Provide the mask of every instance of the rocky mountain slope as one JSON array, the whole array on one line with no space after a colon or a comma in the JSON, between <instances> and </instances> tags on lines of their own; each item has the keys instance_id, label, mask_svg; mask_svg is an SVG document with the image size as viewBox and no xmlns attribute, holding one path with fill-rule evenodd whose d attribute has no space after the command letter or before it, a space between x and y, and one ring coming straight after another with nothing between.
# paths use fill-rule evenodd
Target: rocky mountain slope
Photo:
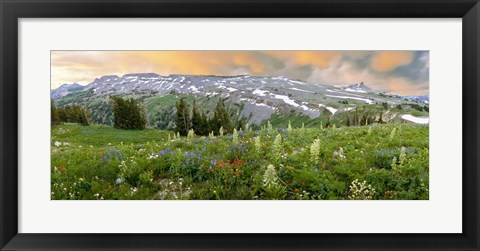
<instances>
[{"instance_id":1,"label":"rocky mountain slope","mask_svg":"<svg viewBox=\"0 0 480 251\"><path fill-rule=\"evenodd\" d=\"M65 84L51 91L51 98L60 105L79 104L89 106L97 103L101 100L105 101L109 95L126 95L144 99L144 102L163 104L162 98L171 95L181 95L190 96L204 101L212 99L216 100L220 97L230 104L235 104L240 107L239 111L244 117L248 117L250 123L257 124L275 114L296 114L305 115L312 119L317 118L322 115L334 116L367 104L375 104L393 107L403 104L409 103L419 106L428 106L428 97L424 97L392 95L376 92L362 82L357 84L339 87L306 82L281 76L217 76L177 75L161 76L154 73L143 73L139 74L129 74L122 76L109 75L98 78L86 86L75 84ZM165 105L172 105L170 102Z\"/></svg>"}]
</instances>

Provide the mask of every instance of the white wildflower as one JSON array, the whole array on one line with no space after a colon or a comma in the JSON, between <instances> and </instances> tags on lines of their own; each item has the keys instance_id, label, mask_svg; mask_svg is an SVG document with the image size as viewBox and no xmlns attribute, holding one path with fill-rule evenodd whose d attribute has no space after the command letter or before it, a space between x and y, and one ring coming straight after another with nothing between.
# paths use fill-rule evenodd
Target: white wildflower
<instances>
[{"instance_id":1,"label":"white wildflower","mask_svg":"<svg viewBox=\"0 0 480 251\"><path fill-rule=\"evenodd\" d=\"M117 178L116 180L116 184L120 184L123 183L124 180L121 178Z\"/></svg>"},{"instance_id":2,"label":"white wildflower","mask_svg":"<svg viewBox=\"0 0 480 251\"><path fill-rule=\"evenodd\" d=\"M274 166L271 164L270 163L265 171L263 178L263 184L266 188L267 187L273 186L277 184L277 173Z\"/></svg>"},{"instance_id":3,"label":"white wildflower","mask_svg":"<svg viewBox=\"0 0 480 251\"><path fill-rule=\"evenodd\" d=\"M232 140L233 144L237 145L238 143L239 145L238 131L237 133L236 127L233 132Z\"/></svg>"},{"instance_id":4,"label":"white wildflower","mask_svg":"<svg viewBox=\"0 0 480 251\"><path fill-rule=\"evenodd\" d=\"M273 151L274 155L279 159L282 154L283 150L282 141L282 137L279 133L275 138L273 145Z\"/></svg>"},{"instance_id":5,"label":"white wildflower","mask_svg":"<svg viewBox=\"0 0 480 251\"><path fill-rule=\"evenodd\" d=\"M396 133L396 128L395 128L391 131L390 135L389 139L390 139L391 142L394 138Z\"/></svg>"},{"instance_id":6,"label":"white wildflower","mask_svg":"<svg viewBox=\"0 0 480 251\"><path fill-rule=\"evenodd\" d=\"M191 141L195 136L194 130L192 129L191 128L188 132L187 139Z\"/></svg>"},{"instance_id":7,"label":"white wildflower","mask_svg":"<svg viewBox=\"0 0 480 251\"><path fill-rule=\"evenodd\" d=\"M254 138L254 143L256 152L259 154L261 153L261 149L262 147L261 142L261 138L262 137L258 136Z\"/></svg>"},{"instance_id":8,"label":"white wildflower","mask_svg":"<svg viewBox=\"0 0 480 251\"><path fill-rule=\"evenodd\" d=\"M343 153L344 153L343 150L343 148L341 147L339 147L339 150L338 150L333 153L333 157L335 158L339 157L340 158L346 158Z\"/></svg>"},{"instance_id":9,"label":"white wildflower","mask_svg":"<svg viewBox=\"0 0 480 251\"><path fill-rule=\"evenodd\" d=\"M399 157L399 165L402 166L403 166L406 158L406 148L402 146L401 149Z\"/></svg>"},{"instance_id":10,"label":"white wildflower","mask_svg":"<svg viewBox=\"0 0 480 251\"><path fill-rule=\"evenodd\" d=\"M375 189L365 181L361 182L357 179L355 179L351 184L349 187L350 189L350 195L347 197L352 200L371 200L375 194Z\"/></svg>"},{"instance_id":11,"label":"white wildflower","mask_svg":"<svg viewBox=\"0 0 480 251\"><path fill-rule=\"evenodd\" d=\"M313 143L311 144L310 149L310 153L312 162L317 163L318 163L320 156L320 139L315 139Z\"/></svg>"}]
</instances>

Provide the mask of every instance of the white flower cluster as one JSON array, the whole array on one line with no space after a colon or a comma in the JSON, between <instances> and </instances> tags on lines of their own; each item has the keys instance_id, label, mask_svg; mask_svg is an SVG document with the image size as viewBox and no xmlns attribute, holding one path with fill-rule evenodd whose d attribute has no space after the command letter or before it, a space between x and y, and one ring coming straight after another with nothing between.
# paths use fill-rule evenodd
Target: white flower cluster
<instances>
[{"instance_id":1,"label":"white flower cluster","mask_svg":"<svg viewBox=\"0 0 480 251\"><path fill-rule=\"evenodd\" d=\"M267 127L268 131L272 131L273 129L273 127L271 123L269 122L271 121L267 121Z\"/></svg>"},{"instance_id":2,"label":"white flower cluster","mask_svg":"<svg viewBox=\"0 0 480 251\"><path fill-rule=\"evenodd\" d=\"M351 184L349 187L350 189L350 195L347 197L352 200L371 200L375 194L375 189L365 181L361 182L357 179L355 179Z\"/></svg>"},{"instance_id":3,"label":"white flower cluster","mask_svg":"<svg viewBox=\"0 0 480 251\"><path fill-rule=\"evenodd\" d=\"M270 187L278 185L277 180L278 180L277 175L277 173L274 166L271 164L269 164L264 174L263 179L263 185L266 187Z\"/></svg>"},{"instance_id":4,"label":"white flower cluster","mask_svg":"<svg viewBox=\"0 0 480 251\"><path fill-rule=\"evenodd\" d=\"M344 154L343 149L342 147L339 147L339 150L335 151L334 150L333 157L336 158L340 158L342 159L346 158Z\"/></svg>"},{"instance_id":5,"label":"white flower cluster","mask_svg":"<svg viewBox=\"0 0 480 251\"><path fill-rule=\"evenodd\" d=\"M98 200L104 200L103 195L102 197L99 193L95 193L97 194L94 194L94 197Z\"/></svg>"},{"instance_id":6,"label":"white flower cluster","mask_svg":"<svg viewBox=\"0 0 480 251\"><path fill-rule=\"evenodd\" d=\"M289 119L288 123L288 126L287 131L290 132L292 131L291 121Z\"/></svg>"},{"instance_id":7,"label":"white flower cluster","mask_svg":"<svg viewBox=\"0 0 480 251\"><path fill-rule=\"evenodd\" d=\"M58 147L62 146L62 142L56 141L55 140L54 144L57 148ZM71 143L65 142L63 142L63 146L69 146L70 144Z\"/></svg>"},{"instance_id":8,"label":"white flower cluster","mask_svg":"<svg viewBox=\"0 0 480 251\"><path fill-rule=\"evenodd\" d=\"M224 134L224 130L222 125L219 130L220 137L221 136L225 135Z\"/></svg>"},{"instance_id":9,"label":"white flower cluster","mask_svg":"<svg viewBox=\"0 0 480 251\"><path fill-rule=\"evenodd\" d=\"M212 140L215 138L213 130L210 134L209 132L209 138Z\"/></svg>"},{"instance_id":10,"label":"white flower cluster","mask_svg":"<svg viewBox=\"0 0 480 251\"><path fill-rule=\"evenodd\" d=\"M311 144L310 149L310 153L312 162L317 163L318 163L320 155L320 139L317 139Z\"/></svg>"},{"instance_id":11,"label":"white flower cluster","mask_svg":"<svg viewBox=\"0 0 480 251\"><path fill-rule=\"evenodd\" d=\"M182 178L180 178L175 182L176 181L171 181L167 179L166 179L162 181L161 180L162 188L157 194L157 198L162 200L167 199L170 197L174 197L176 199L183 199L188 198L192 190L192 186L188 186L184 187Z\"/></svg>"},{"instance_id":12,"label":"white flower cluster","mask_svg":"<svg viewBox=\"0 0 480 251\"><path fill-rule=\"evenodd\" d=\"M398 165L397 163L397 159L395 156L393 157L391 167L394 174L395 175L401 174L403 169L406 158L406 148L404 147L402 147L400 153L398 161Z\"/></svg>"},{"instance_id":13,"label":"white flower cluster","mask_svg":"<svg viewBox=\"0 0 480 251\"><path fill-rule=\"evenodd\" d=\"M273 145L273 152L276 158L279 159L280 159L281 156L283 151L282 142L282 137L279 133L275 138Z\"/></svg>"},{"instance_id":14,"label":"white flower cluster","mask_svg":"<svg viewBox=\"0 0 480 251\"><path fill-rule=\"evenodd\" d=\"M187 139L191 141L195 137L195 133L193 129L191 129L188 131L187 138Z\"/></svg>"},{"instance_id":15,"label":"white flower cluster","mask_svg":"<svg viewBox=\"0 0 480 251\"><path fill-rule=\"evenodd\" d=\"M153 152L146 158L149 159L157 159L159 156L157 153Z\"/></svg>"},{"instance_id":16,"label":"white flower cluster","mask_svg":"<svg viewBox=\"0 0 480 251\"><path fill-rule=\"evenodd\" d=\"M133 196L138 190L138 188L137 187L133 187L131 188L130 189L130 196Z\"/></svg>"},{"instance_id":17,"label":"white flower cluster","mask_svg":"<svg viewBox=\"0 0 480 251\"><path fill-rule=\"evenodd\" d=\"M396 128L392 128L394 129L392 130L389 137L389 138L391 142L394 138L396 133Z\"/></svg>"},{"instance_id":18,"label":"white flower cluster","mask_svg":"<svg viewBox=\"0 0 480 251\"><path fill-rule=\"evenodd\" d=\"M259 154L261 153L262 146L261 142L261 138L262 137L258 136L254 138L254 143L256 152Z\"/></svg>"},{"instance_id":19,"label":"white flower cluster","mask_svg":"<svg viewBox=\"0 0 480 251\"><path fill-rule=\"evenodd\" d=\"M233 144L237 145L238 143L239 145L238 131L237 133L236 127L233 131L232 140Z\"/></svg>"},{"instance_id":20,"label":"white flower cluster","mask_svg":"<svg viewBox=\"0 0 480 251\"><path fill-rule=\"evenodd\" d=\"M403 166L405 162L406 156L406 148L402 146L401 149L399 157L399 162L400 166Z\"/></svg>"}]
</instances>

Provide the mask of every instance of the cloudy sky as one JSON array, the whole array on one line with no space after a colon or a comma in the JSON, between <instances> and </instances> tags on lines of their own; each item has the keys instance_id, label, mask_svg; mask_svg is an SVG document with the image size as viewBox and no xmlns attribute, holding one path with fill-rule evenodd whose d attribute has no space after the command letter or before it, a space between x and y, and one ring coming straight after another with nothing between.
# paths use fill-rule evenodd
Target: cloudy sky
<instances>
[{"instance_id":1,"label":"cloudy sky","mask_svg":"<svg viewBox=\"0 0 480 251\"><path fill-rule=\"evenodd\" d=\"M363 82L368 86L377 90L405 95L429 95L429 55L428 51L51 51L51 84L53 89L63 84L76 82L83 85L88 84L98 77L106 75L122 75L130 73L142 73L153 72L161 75L178 74L213 75L240 75L281 76L308 81L313 84L342 85Z\"/></svg>"}]
</instances>

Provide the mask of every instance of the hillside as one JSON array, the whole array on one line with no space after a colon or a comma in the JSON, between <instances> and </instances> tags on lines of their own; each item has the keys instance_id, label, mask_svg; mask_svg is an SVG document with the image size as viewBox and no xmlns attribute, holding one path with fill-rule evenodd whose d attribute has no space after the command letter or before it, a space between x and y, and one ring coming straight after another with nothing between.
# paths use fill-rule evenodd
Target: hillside
<instances>
[{"instance_id":1,"label":"hillside","mask_svg":"<svg viewBox=\"0 0 480 251\"><path fill-rule=\"evenodd\" d=\"M395 124L331 128L305 128L250 130L223 136L198 137L194 135L190 137L176 137L170 132L152 129L140 130L119 130L112 127L95 125L87 126L65 124L52 127L51 150L51 181L52 187L51 200L143 200L147 199L244 200L286 199L293 200L313 199L318 200L372 199L383 200L397 199L402 200L428 200L429 196L429 126L410 124Z\"/></svg>"},{"instance_id":2,"label":"hillside","mask_svg":"<svg viewBox=\"0 0 480 251\"><path fill-rule=\"evenodd\" d=\"M92 117L95 123L112 125L111 109L108 103L110 95L131 96L142 101L145 108L150 126L162 129L171 129L167 121L162 121L171 117L174 112L174 103L179 96L186 97L191 102L194 98L208 114L219 98L223 98L233 114L247 118L249 123L259 125L272 118L296 118L310 124L332 122L330 123L344 124L351 113L368 110L375 111L377 119L387 121L397 121L419 123L428 123L428 97L406 96L384 94L371 89L363 82L355 84L337 87L306 82L279 76L214 76L176 75L162 76L152 73L143 73L139 74L128 74L120 77L112 75L99 77L86 86L72 85L66 84L51 91L51 97L57 105L62 106L77 104L88 107L92 112ZM287 120L279 120L280 124Z\"/></svg>"}]
</instances>

